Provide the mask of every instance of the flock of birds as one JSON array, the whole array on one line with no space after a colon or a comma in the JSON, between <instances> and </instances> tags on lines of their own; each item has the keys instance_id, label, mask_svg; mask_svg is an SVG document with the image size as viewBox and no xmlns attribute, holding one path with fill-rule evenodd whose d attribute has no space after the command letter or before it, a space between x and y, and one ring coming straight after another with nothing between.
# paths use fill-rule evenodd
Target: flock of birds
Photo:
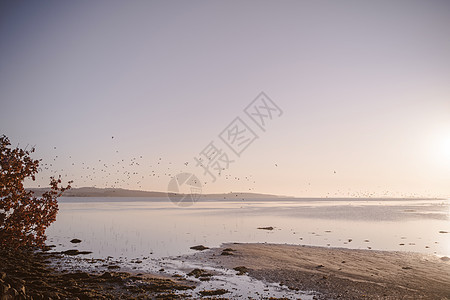
<instances>
[{"instance_id":1,"label":"flock of birds","mask_svg":"<svg viewBox=\"0 0 450 300\"><path fill-rule=\"evenodd\" d=\"M157 187L166 185L172 177L184 172L194 173L202 182L202 186L205 187L212 182L208 176L203 174L203 169L197 167L195 162L190 164L189 161L173 162L160 157L149 159L141 155L130 156L124 155L118 150L111 150L111 153L102 153L102 158L88 161L83 161L76 159L76 155L60 155L56 146L52 148L55 154L48 160L41 163L38 186L47 186L50 175L56 177L60 176L64 180L74 180L73 187L123 188L128 189L153 190L161 190ZM409 197L418 197L421 195L398 193L387 190L375 193L371 191L355 191L349 188L326 193L326 197L333 198L345 197L358 198ZM241 176L234 176L229 173L230 170L224 170L219 178L227 181L227 185L242 192L257 192L257 181L253 175ZM304 182L298 184L298 194L307 195L314 191L314 185L310 182ZM332 170L330 176L337 176L337 170ZM274 168L279 168L278 163L273 163ZM115 140L114 135L110 139Z\"/></svg>"},{"instance_id":2,"label":"flock of birds","mask_svg":"<svg viewBox=\"0 0 450 300\"><path fill-rule=\"evenodd\" d=\"M121 154L120 150L112 150L112 153L102 153L102 159L97 158L93 160L80 160L75 157L78 155L62 155L57 152L57 147L53 147L54 153L49 160L41 162L39 176L39 182L38 187L47 186L49 177L52 176L74 181L72 187L83 187L88 186L102 188L116 188L154 190L159 190L151 186L161 186L160 183L167 184L172 177L180 173L187 172L191 172L196 174L200 178L203 172L202 168L196 168L194 163L191 164L187 161L179 163L172 162L160 157L149 159L142 155L129 156ZM221 176L225 181L245 182L245 187L250 191L254 190L256 182L251 175L247 176L232 176L226 172L222 172ZM202 185L206 185L211 181L205 176Z\"/></svg>"}]
</instances>

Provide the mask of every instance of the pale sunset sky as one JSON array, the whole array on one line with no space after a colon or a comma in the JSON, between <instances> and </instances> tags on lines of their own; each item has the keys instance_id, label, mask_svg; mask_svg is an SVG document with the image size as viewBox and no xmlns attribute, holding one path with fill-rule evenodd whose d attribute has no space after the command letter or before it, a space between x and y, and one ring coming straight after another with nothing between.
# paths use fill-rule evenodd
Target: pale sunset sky
<instances>
[{"instance_id":1,"label":"pale sunset sky","mask_svg":"<svg viewBox=\"0 0 450 300\"><path fill-rule=\"evenodd\" d=\"M181 172L192 172L202 181L204 193L227 192L254 192L306 197L450 197L450 1L430 1L36 1L1 1L0 9L0 133L8 136L14 146L37 147L33 157L42 159L42 171L35 182L27 182L29 187L46 186L50 175L61 174L64 180L74 180L74 187L90 186L165 191L171 177ZM257 137L238 157L219 136L237 116ZM215 182L194 160L211 142L233 161ZM283 112L274 112L263 131L243 110L263 91Z\"/></svg>"}]
</instances>

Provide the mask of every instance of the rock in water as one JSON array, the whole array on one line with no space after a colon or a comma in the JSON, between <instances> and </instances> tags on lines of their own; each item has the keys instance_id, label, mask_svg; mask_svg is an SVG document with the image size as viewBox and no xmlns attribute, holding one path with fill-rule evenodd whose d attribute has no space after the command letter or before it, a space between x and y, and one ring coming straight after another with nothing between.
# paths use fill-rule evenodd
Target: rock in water
<instances>
[{"instance_id":1,"label":"rock in water","mask_svg":"<svg viewBox=\"0 0 450 300\"><path fill-rule=\"evenodd\" d=\"M62 254L71 255L83 255L93 253L90 251L80 251L76 249L70 249L72 250L68 250L61 252Z\"/></svg>"},{"instance_id":2,"label":"rock in water","mask_svg":"<svg viewBox=\"0 0 450 300\"><path fill-rule=\"evenodd\" d=\"M267 230L272 230L275 228L271 226L267 227L259 227L256 229Z\"/></svg>"},{"instance_id":3,"label":"rock in water","mask_svg":"<svg viewBox=\"0 0 450 300\"><path fill-rule=\"evenodd\" d=\"M209 248L202 245L199 245L195 246L189 248L191 249L201 251L208 249L209 249Z\"/></svg>"}]
</instances>

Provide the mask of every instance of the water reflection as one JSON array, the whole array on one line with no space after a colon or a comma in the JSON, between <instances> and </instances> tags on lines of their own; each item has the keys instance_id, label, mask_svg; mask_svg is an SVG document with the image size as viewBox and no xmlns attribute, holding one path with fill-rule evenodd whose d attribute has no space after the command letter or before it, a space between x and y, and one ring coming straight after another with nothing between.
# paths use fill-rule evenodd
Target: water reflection
<instances>
[{"instance_id":1,"label":"water reflection","mask_svg":"<svg viewBox=\"0 0 450 300\"><path fill-rule=\"evenodd\" d=\"M158 258L191 253L190 247L199 244L214 247L226 242L260 242L297 244L361 249L398 250L450 256L450 234L438 232L443 231L450 232L449 223L449 200L390 200L306 199L299 200L287 199L257 199L250 201L202 201L189 208L178 208L166 199L142 198L62 198L57 220L47 231L49 242L57 245L56 251L77 248L81 250L93 251L92 257L124 257L129 258L147 256ZM79 238L84 241L76 246L68 242L73 238ZM257 227L273 226L275 230L258 230Z\"/></svg>"}]
</instances>

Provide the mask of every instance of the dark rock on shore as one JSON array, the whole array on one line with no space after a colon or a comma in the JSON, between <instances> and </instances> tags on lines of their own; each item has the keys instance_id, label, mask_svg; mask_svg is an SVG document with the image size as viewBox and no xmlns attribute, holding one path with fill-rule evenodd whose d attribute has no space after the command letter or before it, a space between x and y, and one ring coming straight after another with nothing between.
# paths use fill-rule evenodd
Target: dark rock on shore
<instances>
[{"instance_id":1,"label":"dark rock on shore","mask_svg":"<svg viewBox=\"0 0 450 300\"><path fill-rule=\"evenodd\" d=\"M231 248L226 248L222 251L231 252L237 251Z\"/></svg>"},{"instance_id":2,"label":"dark rock on shore","mask_svg":"<svg viewBox=\"0 0 450 300\"><path fill-rule=\"evenodd\" d=\"M193 250L202 251L210 248L207 247L202 245L198 245L196 246L191 247L189 248Z\"/></svg>"},{"instance_id":3,"label":"dark rock on shore","mask_svg":"<svg viewBox=\"0 0 450 300\"><path fill-rule=\"evenodd\" d=\"M244 266L240 266L233 268L233 269L238 272L237 275L246 275L244 274L248 273L248 269Z\"/></svg>"},{"instance_id":4,"label":"dark rock on shore","mask_svg":"<svg viewBox=\"0 0 450 300\"><path fill-rule=\"evenodd\" d=\"M221 255L234 255L233 252L237 251L231 248L225 248L221 253Z\"/></svg>"},{"instance_id":5,"label":"dark rock on shore","mask_svg":"<svg viewBox=\"0 0 450 300\"><path fill-rule=\"evenodd\" d=\"M192 276L201 280L205 281L209 280L209 278L213 275L205 270L201 269L195 269L186 275L191 276Z\"/></svg>"}]
</instances>

